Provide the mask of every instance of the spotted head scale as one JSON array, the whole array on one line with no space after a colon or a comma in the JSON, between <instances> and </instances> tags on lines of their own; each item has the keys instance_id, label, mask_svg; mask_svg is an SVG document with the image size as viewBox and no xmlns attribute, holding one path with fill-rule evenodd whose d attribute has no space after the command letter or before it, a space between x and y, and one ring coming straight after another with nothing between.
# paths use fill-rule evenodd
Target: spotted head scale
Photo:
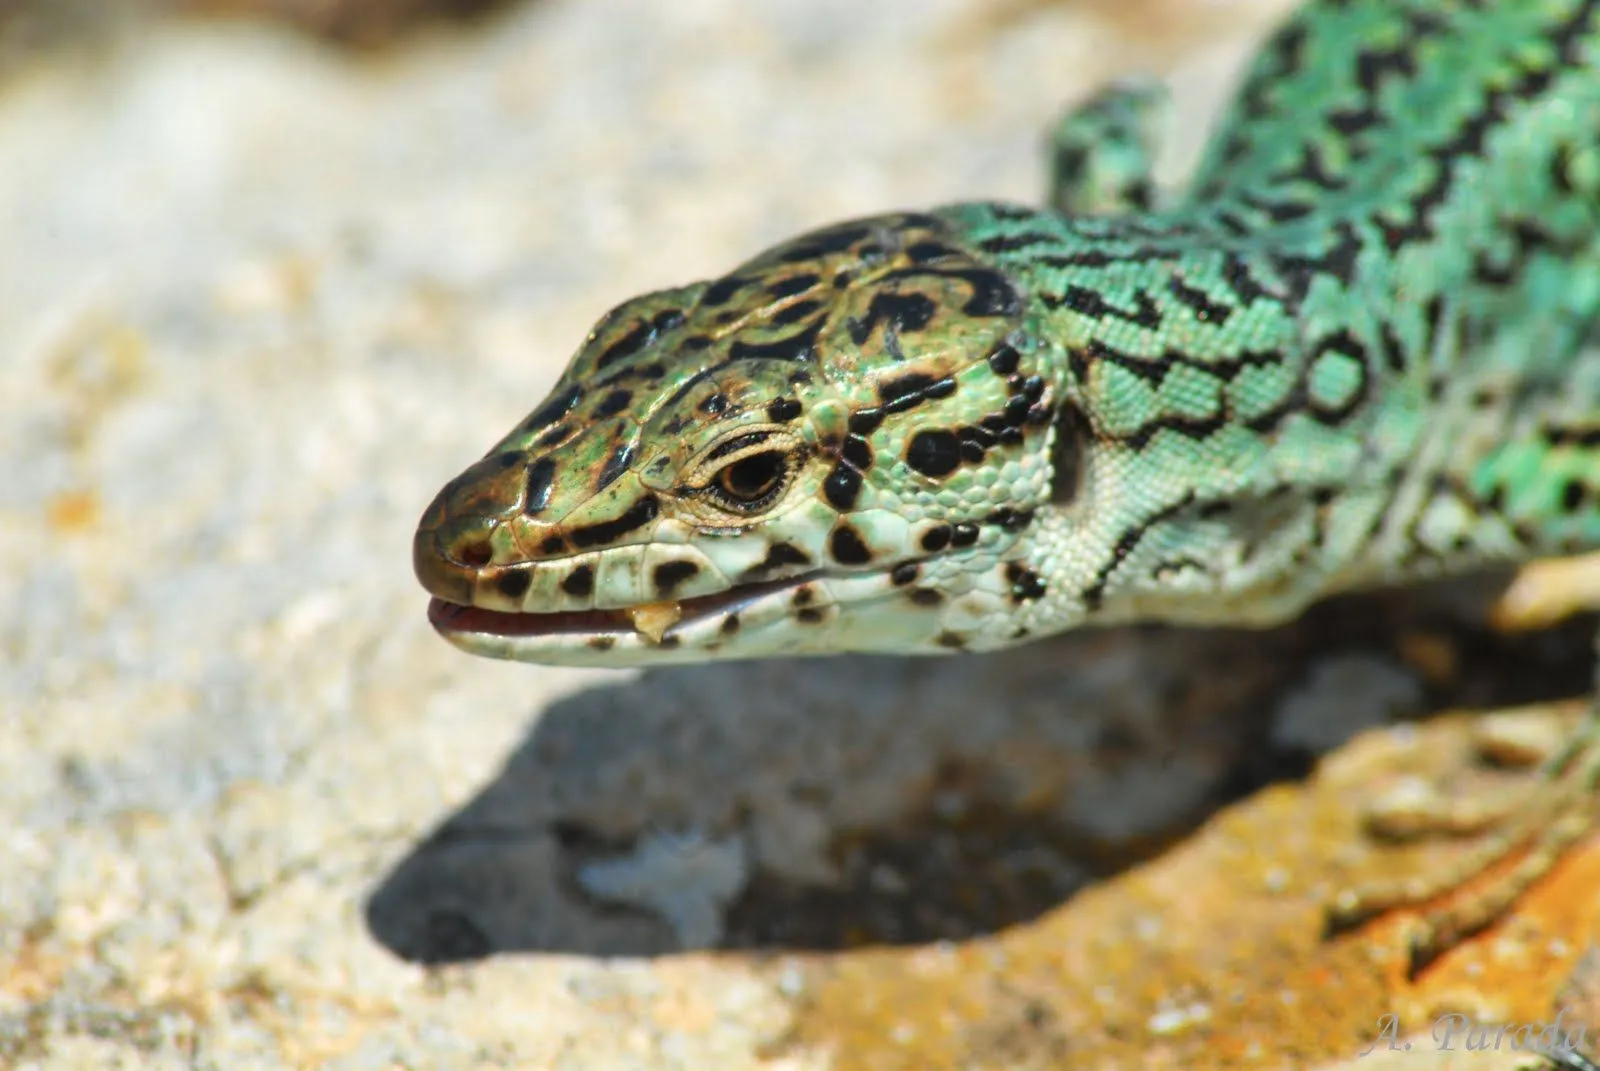
<instances>
[{"instance_id":1,"label":"spotted head scale","mask_svg":"<svg viewBox=\"0 0 1600 1071\"><path fill-rule=\"evenodd\" d=\"M1039 582L1024 569L999 562L1032 504L1050 497L1051 384L1028 370L1035 358L1022 295L1008 277L961 245L948 223L933 215L901 214L835 225L780 244L716 280L645 295L615 308L597 324L548 398L483 458L447 485L428 508L413 543L416 573L433 596L429 619L447 639L474 653L539 662L626 664L846 650L946 650L978 645L985 616Z\"/></svg>"}]
</instances>

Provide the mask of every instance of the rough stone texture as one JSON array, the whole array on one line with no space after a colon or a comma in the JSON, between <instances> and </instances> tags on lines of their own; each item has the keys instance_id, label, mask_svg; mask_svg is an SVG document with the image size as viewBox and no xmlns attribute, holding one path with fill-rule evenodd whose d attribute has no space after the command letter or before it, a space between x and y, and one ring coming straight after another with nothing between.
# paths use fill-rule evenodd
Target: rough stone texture
<instances>
[{"instance_id":1,"label":"rough stone texture","mask_svg":"<svg viewBox=\"0 0 1600 1071\"><path fill-rule=\"evenodd\" d=\"M1057 1066L1062 1045L1108 1067L1148 1050L1202 1067L1192 1024L1216 1007L1193 980L1221 962L1235 990L1269 994L1312 949L1317 889L1360 869L1346 859L1351 811L1366 790L1274 787L1167 852L1228 798L1306 772L1311 755L1398 706L1486 705L1580 692L1586 671L1582 627L1499 641L1443 601L1408 597L1324 608L1298 627L1266 634L1130 631L1073 637L991 658L750 664L635 675L553 670L468 659L431 635L409 567L410 526L435 489L533 406L595 317L630 293L715 272L794 230L849 215L971 196L1034 197L1040 130L1068 98L1130 68L1171 70L1195 132L1240 53L1282 3L1173 0L1123 4L553 1L520 8L488 29L358 66L262 28L146 27L98 53L10 76L0 101L0 719L0 1065L25 1067L896 1068ZM1381 936L1329 945L1341 970L1378 963L1372 997L1306 1035L1244 998L1228 1029L1262 1034L1261 1067L1345 1058L1360 1048L1353 1024L1396 993ZM1594 921L1574 908L1553 925L1568 944L1518 1010L1548 1005ZM1161 925L1233 944L1163 947ZM1404 758L1414 739L1400 730L1372 738Z\"/></svg>"}]
</instances>

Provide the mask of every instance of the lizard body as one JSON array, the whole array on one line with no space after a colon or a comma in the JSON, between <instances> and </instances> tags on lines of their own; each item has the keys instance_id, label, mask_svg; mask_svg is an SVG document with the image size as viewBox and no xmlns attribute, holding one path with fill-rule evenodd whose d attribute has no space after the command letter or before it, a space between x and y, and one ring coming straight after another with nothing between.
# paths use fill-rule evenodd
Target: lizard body
<instances>
[{"instance_id":1,"label":"lizard body","mask_svg":"<svg viewBox=\"0 0 1600 1071\"><path fill-rule=\"evenodd\" d=\"M1083 105L1055 134L1050 207L973 202L842 223L780 244L718 279L634 298L602 318L544 404L438 495L420 525L413 552L436 629L469 652L537 662L618 665L854 650L914 653L990 649L1073 628L1138 620L1267 626L1334 592L1600 547L1600 0L1318 0L1305 6L1262 48L1188 189L1159 204L1148 170L1162 97L1145 84L1117 87ZM1551 780L1540 822L1585 805L1595 776L1592 740Z\"/></svg>"}]
</instances>

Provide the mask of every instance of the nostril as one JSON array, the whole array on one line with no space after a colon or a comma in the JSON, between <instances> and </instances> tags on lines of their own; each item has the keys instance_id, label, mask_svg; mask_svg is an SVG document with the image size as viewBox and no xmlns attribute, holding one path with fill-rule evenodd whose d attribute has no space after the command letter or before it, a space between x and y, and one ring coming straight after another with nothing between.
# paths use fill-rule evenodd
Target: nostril
<instances>
[{"instance_id":1,"label":"nostril","mask_svg":"<svg viewBox=\"0 0 1600 1071\"><path fill-rule=\"evenodd\" d=\"M488 565L493 559L493 549L488 540L484 539L479 539L462 544L457 550L455 556L461 563L470 567L482 567Z\"/></svg>"}]
</instances>

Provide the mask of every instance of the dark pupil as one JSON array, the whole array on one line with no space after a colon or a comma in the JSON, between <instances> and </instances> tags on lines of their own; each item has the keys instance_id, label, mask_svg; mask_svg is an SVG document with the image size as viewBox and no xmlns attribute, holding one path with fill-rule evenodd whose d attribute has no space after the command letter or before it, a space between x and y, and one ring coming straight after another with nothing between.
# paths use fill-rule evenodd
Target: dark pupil
<instances>
[{"instance_id":1,"label":"dark pupil","mask_svg":"<svg viewBox=\"0 0 1600 1071\"><path fill-rule=\"evenodd\" d=\"M721 470L718 477L722 489L732 497L743 500L758 499L771 490L781 476L782 470L782 456L774 452L764 452L745 457Z\"/></svg>"}]
</instances>

